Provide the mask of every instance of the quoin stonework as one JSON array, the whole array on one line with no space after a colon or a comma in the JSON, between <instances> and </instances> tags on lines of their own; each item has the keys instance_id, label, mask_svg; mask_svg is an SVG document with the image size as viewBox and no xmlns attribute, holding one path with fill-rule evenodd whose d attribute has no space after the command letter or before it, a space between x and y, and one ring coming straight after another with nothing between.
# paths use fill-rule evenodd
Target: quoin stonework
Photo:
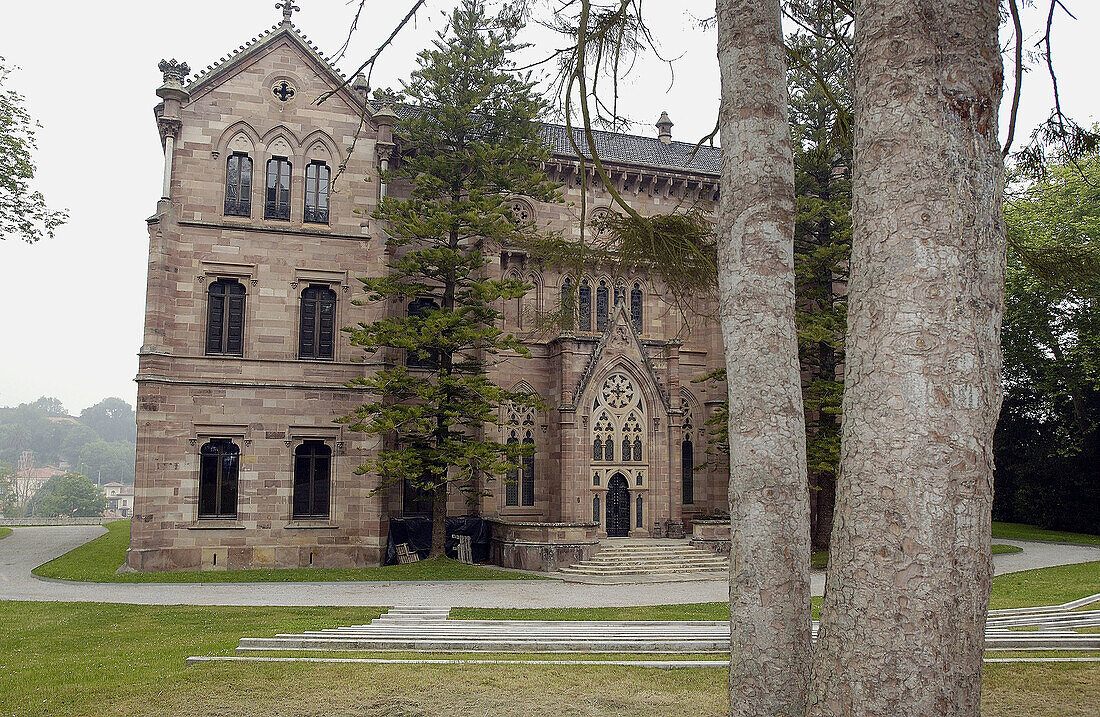
<instances>
[{"instance_id":1,"label":"quoin stonework","mask_svg":"<svg viewBox=\"0 0 1100 717\"><path fill-rule=\"evenodd\" d=\"M368 97L363 80L346 80L292 24L287 2L283 21L215 65L194 76L185 62L164 61L155 114L165 154L162 198L148 223L150 240L146 318L138 372L138 459L129 566L139 570L369 566L383 560L390 519L422 513L426 505L399 485L377 492L377 477L355 472L381 444L334 422L368 398L346 383L404 355L362 355L339 328L416 308L400 302L356 302L360 277L379 276L390 259L383 223L371 218L383 193L407 193L408 187L383 184L380 173L394 157L393 126L404 107ZM493 272L527 281L535 289L504 307L504 329L525 337L533 358L505 357L492 368L497 384L538 392L551 408L542 412L505 411L501 439L532 442L536 453L513 476L486 477L480 503L470 507L457 491L449 500L450 514L476 513L491 522L493 561L514 567L555 568L592 554L607 537L676 537L727 505L727 468L707 452L707 419L724 397L724 386L692 382L724 364L718 322L684 316L653 277L592 271L579 276L532 262L524 252L504 247L494 254ZM596 132L602 156L618 188L642 215L691 204L714 210L721 164L717 148L672 141L672 121L663 113L653 137ZM514 197L511 211L578 238L583 224L614 208L598 177L582 170L562 126L545 125L544 138L553 152L546 170L562 187L565 202L550 204ZM536 333L533 316L560 303L563 291L575 297L572 327ZM580 215L581 193L586 193L587 216Z\"/></svg>"}]
</instances>

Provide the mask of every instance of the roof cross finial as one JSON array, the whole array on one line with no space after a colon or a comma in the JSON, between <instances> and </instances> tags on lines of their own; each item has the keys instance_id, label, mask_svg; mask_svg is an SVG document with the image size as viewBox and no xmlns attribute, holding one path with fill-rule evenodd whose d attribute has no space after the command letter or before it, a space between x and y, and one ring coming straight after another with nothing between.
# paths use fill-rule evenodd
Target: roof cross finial
<instances>
[{"instance_id":1,"label":"roof cross finial","mask_svg":"<svg viewBox=\"0 0 1100 717\"><path fill-rule=\"evenodd\" d=\"M291 24L291 19L293 11L299 11L302 9L295 5L292 0L284 0L275 4L276 9L282 9L283 19L283 24L287 25Z\"/></svg>"}]
</instances>

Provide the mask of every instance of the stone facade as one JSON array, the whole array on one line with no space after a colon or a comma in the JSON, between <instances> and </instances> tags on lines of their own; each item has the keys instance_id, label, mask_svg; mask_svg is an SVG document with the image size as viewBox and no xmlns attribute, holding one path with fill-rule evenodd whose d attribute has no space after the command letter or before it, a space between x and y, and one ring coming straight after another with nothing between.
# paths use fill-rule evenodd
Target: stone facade
<instances>
[{"instance_id":1,"label":"stone facade","mask_svg":"<svg viewBox=\"0 0 1100 717\"><path fill-rule=\"evenodd\" d=\"M138 376L138 459L129 566L147 570L379 565L384 553L389 519L411 510L399 485L374 494L377 478L355 471L380 443L333 422L367 398L346 384L401 356L362 356L337 329L332 359L301 358L302 293L312 287L331 296L336 328L408 309L390 302L355 304L360 277L378 276L388 259L384 228L371 217L382 193L408 190L381 184L379 172L393 151L392 116L349 85L286 20L222 63L186 83L187 65L162 63L165 79L156 113L166 153L165 194L149 224L150 246L146 322ZM650 276L612 276L595 268L587 277L569 277L505 247L492 270L531 282L534 291L504 308L504 329L526 336L532 358L507 357L493 369L497 383L539 392L552 408L538 415L510 416L501 439L530 437L536 445L533 479L506 491L502 477L490 478L479 506L468 507L457 493L450 500L451 513L475 512L495 522L494 559L505 564L559 566L586 555L609 530L636 536L680 535L693 518L727 507L723 468L706 462L704 423L723 389L691 382L722 365L720 338L716 325L696 318L691 326ZM702 160L690 156L692 145L661 139L606 134L607 163L622 192L642 214L666 211L683 202L713 207L718 183L717 149L703 147ZM539 224L579 237L581 222L608 208L611 200L595 177L582 175L558 128L546 128L555 155L545 169L563 188L565 202L549 205L516 198L513 211L530 213ZM295 457L306 441L331 456L329 501L320 514L295 518ZM557 304L566 279L589 286L591 318L577 317L573 329L548 336L534 333L532 315ZM234 451L235 493L217 494L234 505L211 511L199 489L204 460L219 445ZM325 165L334 175L325 221L306 222L306 194L317 190L306 178L307 168ZM265 218L267 172L289 172L289 218ZM238 314L239 333L211 339L209 326L215 305ZM684 438L693 441L692 496L684 496ZM251 162L251 184L243 188L230 162ZM239 305L214 296L226 285L241 293ZM588 217L579 216L581 192L587 192ZM609 525L609 499L616 509Z\"/></svg>"}]
</instances>

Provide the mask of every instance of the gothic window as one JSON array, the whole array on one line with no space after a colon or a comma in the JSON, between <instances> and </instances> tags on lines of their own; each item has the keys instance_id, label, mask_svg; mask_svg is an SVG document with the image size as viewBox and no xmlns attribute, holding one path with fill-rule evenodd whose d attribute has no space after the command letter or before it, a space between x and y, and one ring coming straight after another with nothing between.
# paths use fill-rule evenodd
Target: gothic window
<instances>
[{"instance_id":1,"label":"gothic window","mask_svg":"<svg viewBox=\"0 0 1100 717\"><path fill-rule=\"evenodd\" d=\"M267 164L266 196L265 200L264 219L290 220L290 212L291 165L288 159L276 157L269 160Z\"/></svg>"},{"instance_id":2,"label":"gothic window","mask_svg":"<svg viewBox=\"0 0 1100 717\"><path fill-rule=\"evenodd\" d=\"M596 290L596 331L601 332L605 331L607 327L609 313L608 298L608 286L606 281L601 280Z\"/></svg>"},{"instance_id":3,"label":"gothic window","mask_svg":"<svg viewBox=\"0 0 1100 717\"><path fill-rule=\"evenodd\" d=\"M643 498L639 495L636 500L636 528L643 528Z\"/></svg>"},{"instance_id":4,"label":"gothic window","mask_svg":"<svg viewBox=\"0 0 1100 717\"><path fill-rule=\"evenodd\" d=\"M505 488L505 506L519 506L519 467L508 470ZM510 446L519 442L515 430L511 430L509 438L507 442Z\"/></svg>"},{"instance_id":5,"label":"gothic window","mask_svg":"<svg viewBox=\"0 0 1100 717\"><path fill-rule=\"evenodd\" d=\"M593 403L593 417L591 427L594 461L613 462L617 452L620 462L643 463L645 436L645 410L640 393L631 379L626 374L618 373L610 376L600 385Z\"/></svg>"},{"instance_id":6,"label":"gothic window","mask_svg":"<svg viewBox=\"0 0 1100 717\"><path fill-rule=\"evenodd\" d=\"M327 519L330 514L330 490L332 449L322 441L308 439L296 448L294 461L293 506L292 519Z\"/></svg>"},{"instance_id":7,"label":"gothic window","mask_svg":"<svg viewBox=\"0 0 1100 717\"><path fill-rule=\"evenodd\" d=\"M687 412L684 427L684 435L682 443L681 467L682 483L682 504L694 504L694 446L691 438L693 430L693 420L690 412Z\"/></svg>"},{"instance_id":8,"label":"gothic window","mask_svg":"<svg viewBox=\"0 0 1100 717\"><path fill-rule=\"evenodd\" d=\"M593 522L599 523L601 519L600 516L600 500L599 496L594 496L592 506L592 518Z\"/></svg>"},{"instance_id":9,"label":"gothic window","mask_svg":"<svg viewBox=\"0 0 1100 717\"><path fill-rule=\"evenodd\" d=\"M504 427L508 434L507 444L514 448L515 444L522 443L525 454L517 458L518 465L509 471L505 483L505 507L535 506L535 445L534 432L535 426L534 407L510 402L504 405Z\"/></svg>"},{"instance_id":10,"label":"gothic window","mask_svg":"<svg viewBox=\"0 0 1100 717\"><path fill-rule=\"evenodd\" d=\"M206 349L207 355L243 355L243 332L245 301L245 288L239 281L228 279L220 279L211 283L208 292Z\"/></svg>"},{"instance_id":11,"label":"gothic window","mask_svg":"<svg viewBox=\"0 0 1100 717\"><path fill-rule=\"evenodd\" d=\"M410 350L406 350L406 364L407 368L426 369L435 369L438 364L438 352L432 350L417 352ZM427 316L430 312L439 308L434 300L427 298L422 298L411 301L408 308L408 317L418 319ZM410 329L415 331L420 321L413 321Z\"/></svg>"},{"instance_id":12,"label":"gothic window","mask_svg":"<svg viewBox=\"0 0 1100 717\"><path fill-rule=\"evenodd\" d=\"M594 438L593 442L594 452L594 461L609 461L614 460L614 441L615 425L609 413L603 411L596 419L594 426Z\"/></svg>"},{"instance_id":13,"label":"gothic window","mask_svg":"<svg viewBox=\"0 0 1100 717\"><path fill-rule=\"evenodd\" d=\"M593 486L600 486L601 482L600 476L598 472L593 474Z\"/></svg>"},{"instance_id":14,"label":"gothic window","mask_svg":"<svg viewBox=\"0 0 1100 717\"><path fill-rule=\"evenodd\" d=\"M622 425L623 461L632 460L639 463L642 459L642 428L641 421L636 411L630 411Z\"/></svg>"},{"instance_id":15,"label":"gothic window","mask_svg":"<svg viewBox=\"0 0 1100 717\"><path fill-rule=\"evenodd\" d=\"M336 293L328 287L311 285L304 290L301 297L299 335L299 357L305 359L334 359L334 336Z\"/></svg>"},{"instance_id":16,"label":"gothic window","mask_svg":"<svg viewBox=\"0 0 1100 717\"><path fill-rule=\"evenodd\" d=\"M198 517L202 519L235 519L237 515L237 504L240 449L232 440L227 438L212 438L201 446L200 453L200 465Z\"/></svg>"},{"instance_id":17,"label":"gothic window","mask_svg":"<svg viewBox=\"0 0 1100 717\"><path fill-rule=\"evenodd\" d=\"M250 217L251 210L252 159L245 153L236 152L227 159L226 180L226 189L224 209L224 215Z\"/></svg>"},{"instance_id":18,"label":"gothic window","mask_svg":"<svg viewBox=\"0 0 1100 717\"><path fill-rule=\"evenodd\" d=\"M535 491L534 468L535 459L534 452L534 441L531 430L527 430L525 434L523 441L525 447L529 447L531 454L523 456L522 467L522 475L521 488L522 502L524 506L535 506L534 495Z\"/></svg>"},{"instance_id":19,"label":"gothic window","mask_svg":"<svg viewBox=\"0 0 1100 717\"><path fill-rule=\"evenodd\" d=\"M630 293L630 310L632 323L636 332L641 333L642 326L643 293L639 283L635 282Z\"/></svg>"},{"instance_id":20,"label":"gothic window","mask_svg":"<svg viewBox=\"0 0 1100 717\"><path fill-rule=\"evenodd\" d=\"M329 201L330 169L323 161L313 161L306 167L306 184L305 207L303 222L327 224L329 220Z\"/></svg>"},{"instance_id":21,"label":"gothic window","mask_svg":"<svg viewBox=\"0 0 1100 717\"><path fill-rule=\"evenodd\" d=\"M574 309L574 303L572 293L572 282L571 278L567 277L562 284L561 293L562 329L569 330L573 329Z\"/></svg>"},{"instance_id":22,"label":"gothic window","mask_svg":"<svg viewBox=\"0 0 1100 717\"><path fill-rule=\"evenodd\" d=\"M534 218L534 213L531 205L522 199L514 199L509 203L508 208L514 222L518 226L522 226L531 223Z\"/></svg>"},{"instance_id":23,"label":"gothic window","mask_svg":"<svg viewBox=\"0 0 1100 717\"><path fill-rule=\"evenodd\" d=\"M583 280L580 285L578 291L578 305L579 323L578 328L582 331L591 331L592 327L591 309L592 307L592 298L591 287L588 280Z\"/></svg>"}]
</instances>

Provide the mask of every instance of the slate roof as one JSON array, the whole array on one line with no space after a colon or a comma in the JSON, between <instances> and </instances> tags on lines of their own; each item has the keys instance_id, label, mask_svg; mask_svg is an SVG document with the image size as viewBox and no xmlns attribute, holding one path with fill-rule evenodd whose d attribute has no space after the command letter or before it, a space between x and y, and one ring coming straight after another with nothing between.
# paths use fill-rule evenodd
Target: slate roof
<instances>
[{"instance_id":1,"label":"slate roof","mask_svg":"<svg viewBox=\"0 0 1100 717\"><path fill-rule=\"evenodd\" d=\"M686 170L704 174L719 175L721 170L721 153L719 148L706 145L701 146L692 158L695 144L674 141L667 145L655 137L648 137L597 130L592 130L597 151L603 161L677 170ZM575 152L569 140L565 125L545 124L543 131L548 145L555 155L575 157ZM573 132L576 143L586 158L591 158L582 128L573 127Z\"/></svg>"}]
</instances>

